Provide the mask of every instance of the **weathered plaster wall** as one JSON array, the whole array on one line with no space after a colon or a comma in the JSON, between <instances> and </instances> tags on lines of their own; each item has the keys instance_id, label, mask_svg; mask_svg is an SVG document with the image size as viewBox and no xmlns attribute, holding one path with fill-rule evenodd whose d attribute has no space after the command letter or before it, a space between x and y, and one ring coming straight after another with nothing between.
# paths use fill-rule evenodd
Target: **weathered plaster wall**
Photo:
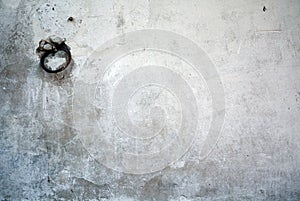
<instances>
[{"instance_id":1,"label":"weathered plaster wall","mask_svg":"<svg viewBox=\"0 0 300 201\"><path fill-rule=\"evenodd\" d=\"M0 183L0 200L300 200L300 20L300 2L296 0L259 0L247 1L243 0L177 1L166 0L102 1L66 1L0 0L0 7ZM84 96L92 85L89 81L97 81L93 75L101 72L101 65L94 68L91 61L106 54L105 50L98 48L107 41L118 36L121 42L114 45L121 47L128 42L126 33L146 29L152 29L169 31L185 37L197 44L204 51L202 61L208 58L218 73L224 87L225 111L224 123L216 144L201 139L208 132L212 113L212 101L204 79L192 70L188 77L186 63L163 52L154 53L147 49L142 53L136 53L114 65L105 77L108 83L121 78L131 66L141 64L163 64L171 69L176 67L181 77L187 79L199 105L199 120L189 116L188 122L198 122L200 126L192 145L178 160L162 169L152 172L161 161L153 161L154 167L142 171L146 174L136 174L140 169L131 169L100 159L106 156L96 153L108 147L98 139L97 131L83 132L90 128L88 122L105 119L105 99L100 99L99 111L85 111L89 100L94 103L96 97ZM166 121L165 128L174 128L181 124L177 112L183 108L183 103L167 90L158 89L154 85L132 97L129 114L130 119L139 126L146 128L149 122L156 128L165 117ZM71 47L74 61L68 71L57 75L49 75L39 68L39 60L34 52L39 40L50 35L64 36ZM120 143L125 151L132 148L130 139L115 134L114 143ZM100 123L98 127L110 134L114 125ZM150 120L138 113L150 107L151 111ZM135 151L151 151L151 146L146 141L147 146L136 147ZM169 142L162 139L155 141L163 146ZM154 94L163 94L158 98L153 101ZM162 155L164 161L173 155ZM70 16L74 17L74 22L66 21ZM137 36L137 41L143 41L142 35ZM214 145L211 152L207 143ZM120 158L112 158L111 161L118 162ZM94 145L86 146L94 141L99 149ZM182 131L182 136L190 134ZM88 79L82 84L83 77ZM133 39L132 44L139 45ZM180 88L178 82L173 83ZM203 157L204 152L210 152ZM143 101L143 105L136 104Z\"/></svg>"}]
</instances>

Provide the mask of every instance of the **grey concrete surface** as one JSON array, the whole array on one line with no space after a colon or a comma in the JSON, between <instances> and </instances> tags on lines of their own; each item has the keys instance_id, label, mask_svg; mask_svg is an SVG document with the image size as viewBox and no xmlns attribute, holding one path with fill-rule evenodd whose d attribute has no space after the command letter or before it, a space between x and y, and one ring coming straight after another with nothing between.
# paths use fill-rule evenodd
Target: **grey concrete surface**
<instances>
[{"instance_id":1,"label":"grey concrete surface","mask_svg":"<svg viewBox=\"0 0 300 201\"><path fill-rule=\"evenodd\" d=\"M300 2L296 0L218 0L202 1L196 0L184 1L174 0L92 1L0 0L0 175L0 200L179 200L300 200ZM39 41L51 35L64 37L71 48L73 60L66 71L56 74L48 74L39 67L39 60L35 51ZM74 21L67 20L72 16Z\"/></svg>"}]
</instances>

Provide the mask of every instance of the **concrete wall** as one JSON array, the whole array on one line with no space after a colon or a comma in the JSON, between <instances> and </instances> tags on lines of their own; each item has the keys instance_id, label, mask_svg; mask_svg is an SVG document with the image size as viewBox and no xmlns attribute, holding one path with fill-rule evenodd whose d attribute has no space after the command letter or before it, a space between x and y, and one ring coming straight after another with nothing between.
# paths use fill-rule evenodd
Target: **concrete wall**
<instances>
[{"instance_id":1,"label":"concrete wall","mask_svg":"<svg viewBox=\"0 0 300 201\"><path fill-rule=\"evenodd\" d=\"M198 0L182 1L177 0L91 1L68 1L0 0L0 167L0 200L300 200L300 32L300 2L296 0L218 0L202 1ZM73 60L67 71L54 75L44 72L39 66L39 59L35 52L39 41L51 35L65 37L72 53ZM66 20L72 15L73 21Z\"/></svg>"}]
</instances>

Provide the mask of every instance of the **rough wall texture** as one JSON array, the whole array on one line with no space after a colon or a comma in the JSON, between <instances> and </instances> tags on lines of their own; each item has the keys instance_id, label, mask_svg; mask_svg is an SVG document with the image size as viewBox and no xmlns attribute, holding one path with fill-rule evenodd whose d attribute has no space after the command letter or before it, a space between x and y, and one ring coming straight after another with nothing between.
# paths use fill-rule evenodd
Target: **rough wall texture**
<instances>
[{"instance_id":1,"label":"rough wall texture","mask_svg":"<svg viewBox=\"0 0 300 201\"><path fill-rule=\"evenodd\" d=\"M298 0L261 0L245 1L241 0L179 1L158 0L114 1L44 1L0 0L0 153L0 200L300 200L300 22L300 4ZM167 47L182 50L181 41L170 33L185 37L204 50L199 57L217 70L224 90L225 116L217 143L202 140L203 136L209 137L207 133L214 114L213 95L214 91L207 88L211 79L202 78L181 59L165 52L152 52L148 49L130 55L127 60L123 57L109 67L108 71L103 74L101 63L109 50L98 48L108 41L119 36L116 47L121 47L125 44L141 45L135 41L144 41L140 33L135 40L130 41L126 34L147 29L151 36L153 29L168 31L166 41L174 38L174 43L166 43ZM112 99L115 83L126 83L136 78L124 80L128 72L143 73L132 66L141 64L167 66L187 81L195 97L199 111L196 118L177 111L192 109L192 105L184 108L184 95L171 92L179 88L186 92L176 79L172 90L154 84L136 90L128 102L130 123L145 130L138 132L131 130L124 136L117 132L106 113L113 113L105 100ZM35 51L39 40L50 35L64 36L72 49L73 61L68 71L55 75L50 75L41 70ZM158 152L173 139L172 135L187 136L180 144L190 140L188 130L175 130L182 122L191 127L195 121L199 125L192 145L180 155L176 151L181 152L180 145L172 153L160 155L163 160L155 159L139 161L141 165L132 167L126 163L138 164L119 154L128 151L139 153L153 150ZM117 158L110 157L107 146L97 134L104 134L115 143ZM157 137L163 134L167 137L150 140L146 134L162 127ZM97 102L98 87L108 89L105 95ZM150 67L149 74L155 74L165 72L159 68ZM121 90L116 108L122 104L122 99L127 96ZM104 81L93 85L102 72ZM144 140L138 147L136 135ZM162 44L154 40L147 47ZM185 55L192 46L179 53ZM213 146L212 151L210 146L202 149L208 143ZM89 96L89 91L94 89L93 96ZM164 164L170 157L172 163ZM169 80L176 78L172 73ZM66 20L72 15L73 21ZM100 63L94 66L93 61ZM120 128L129 129L126 125ZM203 150L208 154L203 156ZM92 127L98 123L97 128Z\"/></svg>"}]
</instances>

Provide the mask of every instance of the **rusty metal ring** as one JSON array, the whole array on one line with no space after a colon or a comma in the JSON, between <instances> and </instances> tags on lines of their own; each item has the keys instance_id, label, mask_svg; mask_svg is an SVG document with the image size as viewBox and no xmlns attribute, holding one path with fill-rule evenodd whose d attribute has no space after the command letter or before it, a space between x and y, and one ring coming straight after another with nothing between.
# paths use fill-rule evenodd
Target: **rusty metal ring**
<instances>
[{"instance_id":1,"label":"rusty metal ring","mask_svg":"<svg viewBox=\"0 0 300 201\"><path fill-rule=\"evenodd\" d=\"M71 60L71 53L69 47L63 42L60 44L55 44L55 49L51 50L47 50L42 56L40 62L41 67L47 72L50 73L57 73L66 69L69 64L70 64ZM46 58L50 55L54 55L59 51L64 51L67 55L66 61L63 66L59 68L54 70L47 68L44 63Z\"/></svg>"}]
</instances>

